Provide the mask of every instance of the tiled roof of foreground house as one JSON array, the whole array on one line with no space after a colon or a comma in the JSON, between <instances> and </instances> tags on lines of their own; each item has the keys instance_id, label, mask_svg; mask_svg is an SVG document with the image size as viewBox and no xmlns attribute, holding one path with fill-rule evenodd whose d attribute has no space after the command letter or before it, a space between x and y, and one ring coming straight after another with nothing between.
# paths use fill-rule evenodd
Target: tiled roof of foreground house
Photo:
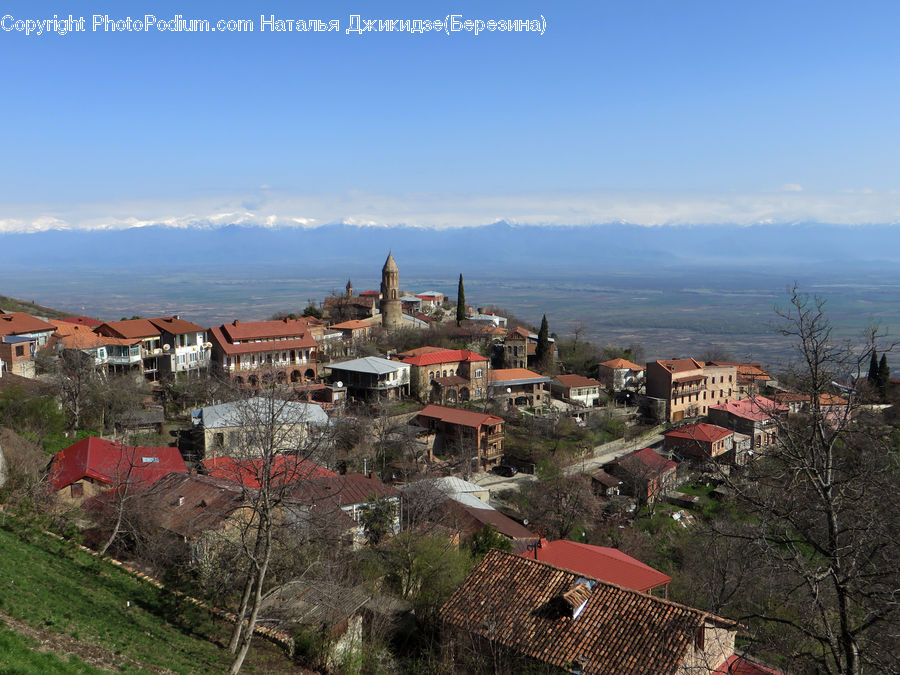
<instances>
[{"instance_id":1,"label":"tiled roof of foreground house","mask_svg":"<svg viewBox=\"0 0 900 675\"><path fill-rule=\"evenodd\" d=\"M785 412L788 408L765 397L758 396L754 397L732 401L717 405L710 406L710 410L721 410L729 413L737 417L753 421L763 421L770 418L775 414Z\"/></svg>"},{"instance_id":2,"label":"tiled roof of foreground house","mask_svg":"<svg viewBox=\"0 0 900 675\"><path fill-rule=\"evenodd\" d=\"M53 331L56 325L44 321L26 313L22 312L13 312L9 313L0 314L0 335L14 335L26 333Z\"/></svg>"},{"instance_id":3,"label":"tiled roof of foreground house","mask_svg":"<svg viewBox=\"0 0 900 675\"><path fill-rule=\"evenodd\" d=\"M438 351L430 351L411 356L403 359L403 362L411 365L422 366L453 362L479 362L488 361L487 357L468 350L459 350L443 349Z\"/></svg>"},{"instance_id":4,"label":"tiled roof of foreground house","mask_svg":"<svg viewBox=\"0 0 900 675\"><path fill-rule=\"evenodd\" d=\"M737 623L699 610L580 575L548 564L492 549L439 611L444 622L537 660L568 669L578 667L585 673L628 675L663 675L676 673L694 645L703 627L717 627L736 631ZM710 672L721 663L712 663L706 672ZM721 662L729 656L729 652L717 659ZM586 581L587 585L577 588L579 581Z\"/></svg>"},{"instance_id":5,"label":"tiled roof of foreground house","mask_svg":"<svg viewBox=\"0 0 900 675\"><path fill-rule=\"evenodd\" d=\"M712 443L732 435L734 431L716 425L705 423L696 423L682 426L669 431L664 434L667 437L677 438ZM713 406L721 408L725 406Z\"/></svg>"},{"instance_id":6,"label":"tiled roof of foreground house","mask_svg":"<svg viewBox=\"0 0 900 675\"><path fill-rule=\"evenodd\" d=\"M496 416L480 412L429 404L417 414L419 417L423 417L436 419L446 423L475 428L485 425L492 426L503 422L503 419Z\"/></svg>"},{"instance_id":7,"label":"tiled roof of foreground house","mask_svg":"<svg viewBox=\"0 0 900 675\"><path fill-rule=\"evenodd\" d=\"M627 369L634 371L641 371L645 370L645 367L622 358L616 358L597 364L614 370Z\"/></svg>"},{"instance_id":8,"label":"tiled roof of foreground house","mask_svg":"<svg viewBox=\"0 0 900 675\"><path fill-rule=\"evenodd\" d=\"M144 447L126 446L96 437L86 437L57 453L52 461L50 471L50 481L54 489L58 490L86 477L113 486L132 484L150 485L171 472L187 473L187 468L177 448L171 447Z\"/></svg>"}]
</instances>

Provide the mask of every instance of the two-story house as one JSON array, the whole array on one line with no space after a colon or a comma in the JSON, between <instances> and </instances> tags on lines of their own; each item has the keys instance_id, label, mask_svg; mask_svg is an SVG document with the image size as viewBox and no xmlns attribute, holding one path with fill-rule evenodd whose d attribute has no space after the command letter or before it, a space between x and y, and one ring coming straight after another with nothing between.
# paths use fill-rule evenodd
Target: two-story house
<instances>
[{"instance_id":1,"label":"two-story house","mask_svg":"<svg viewBox=\"0 0 900 675\"><path fill-rule=\"evenodd\" d=\"M550 385L552 394L556 395L558 398L588 407L596 406L599 401L601 383L597 380L576 374L558 375L552 379Z\"/></svg>"},{"instance_id":2,"label":"two-story house","mask_svg":"<svg viewBox=\"0 0 900 675\"><path fill-rule=\"evenodd\" d=\"M488 381L488 358L468 350L457 350L433 348L421 348L429 350L403 358L402 362L411 366L411 394L423 401L429 400L441 404L480 399L486 396Z\"/></svg>"},{"instance_id":3,"label":"two-story house","mask_svg":"<svg viewBox=\"0 0 900 675\"><path fill-rule=\"evenodd\" d=\"M619 392L625 390L637 390L643 385L645 368L623 358L615 358L598 364L598 371L599 379L610 392Z\"/></svg>"},{"instance_id":4,"label":"two-story house","mask_svg":"<svg viewBox=\"0 0 900 675\"><path fill-rule=\"evenodd\" d=\"M330 364L332 384L340 382L337 386L346 388L348 395L359 400L397 399L409 395L410 379L410 365L402 362L371 356Z\"/></svg>"},{"instance_id":5,"label":"two-story house","mask_svg":"<svg viewBox=\"0 0 900 675\"><path fill-rule=\"evenodd\" d=\"M737 368L733 365L718 365L707 363L690 358L659 360L647 364L646 373L646 396L658 404L659 416L671 423L706 416L709 407L740 398L737 386Z\"/></svg>"},{"instance_id":6,"label":"two-story house","mask_svg":"<svg viewBox=\"0 0 900 675\"><path fill-rule=\"evenodd\" d=\"M497 465L502 457L503 449L503 418L480 412L447 407L431 404L418 413L417 421L420 426L435 431L434 452L439 455L444 454L469 459L483 470Z\"/></svg>"},{"instance_id":7,"label":"two-story house","mask_svg":"<svg viewBox=\"0 0 900 675\"><path fill-rule=\"evenodd\" d=\"M704 423L694 423L685 425L669 431L664 434L664 447L666 451L682 458L688 458L701 461L715 459L727 455L733 450L734 432L731 428Z\"/></svg>"},{"instance_id":8,"label":"two-story house","mask_svg":"<svg viewBox=\"0 0 900 675\"><path fill-rule=\"evenodd\" d=\"M318 344L311 334L305 321L286 318L281 320L246 322L237 320L208 329L212 345L212 363L221 372L227 375L239 386L257 387L262 383L273 381L280 384L316 381L318 376Z\"/></svg>"},{"instance_id":9,"label":"two-story house","mask_svg":"<svg viewBox=\"0 0 900 675\"><path fill-rule=\"evenodd\" d=\"M709 407L709 418L711 422L728 428L752 438L752 450L756 453L761 453L777 442L777 417L787 412L787 408L770 399L759 396L755 396Z\"/></svg>"},{"instance_id":10,"label":"two-story house","mask_svg":"<svg viewBox=\"0 0 900 675\"><path fill-rule=\"evenodd\" d=\"M539 407L546 406L550 399L549 387L551 379L524 368L493 369L489 374L489 393L491 397L503 403L508 407Z\"/></svg>"}]
</instances>

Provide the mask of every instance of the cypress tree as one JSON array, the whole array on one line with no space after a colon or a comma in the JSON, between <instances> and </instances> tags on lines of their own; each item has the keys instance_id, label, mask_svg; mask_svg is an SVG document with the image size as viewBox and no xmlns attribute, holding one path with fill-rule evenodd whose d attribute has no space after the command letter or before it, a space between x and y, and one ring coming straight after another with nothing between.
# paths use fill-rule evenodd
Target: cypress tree
<instances>
[{"instance_id":1,"label":"cypress tree","mask_svg":"<svg viewBox=\"0 0 900 675\"><path fill-rule=\"evenodd\" d=\"M887 399L888 392L890 381L890 369L887 362L886 356L883 352L878 369L878 388L883 399Z\"/></svg>"},{"instance_id":2,"label":"cypress tree","mask_svg":"<svg viewBox=\"0 0 900 675\"><path fill-rule=\"evenodd\" d=\"M867 379L871 387L877 387L878 385L879 365L876 351L873 347Z\"/></svg>"},{"instance_id":3,"label":"cypress tree","mask_svg":"<svg viewBox=\"0 0 900 675\"><path fill-rule=\"evenodd\" d=\"M457 325L459 326L462 320L466 318L466 307L464 289L463 280L463 276L461 273L459 277L457 298L456 319Z\"/></svg>"},{"instance_id":4,"label":"cypress tree","mask_svg":"<svg viewBox=\"0 0 900 675\"><path fill-rule=\"evenodd\" d=\"M549 327L546 315L543 315L541 326L538 335L538 340L535 353L535 358L540 368L545 368L550 354Z\"/></svg>"}]
</instances>

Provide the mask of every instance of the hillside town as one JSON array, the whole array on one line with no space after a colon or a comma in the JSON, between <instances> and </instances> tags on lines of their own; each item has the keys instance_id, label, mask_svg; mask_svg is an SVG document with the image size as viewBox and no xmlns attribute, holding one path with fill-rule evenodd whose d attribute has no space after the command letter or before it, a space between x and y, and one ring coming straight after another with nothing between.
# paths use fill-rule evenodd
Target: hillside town
<instances>
[{"instance_id":1,"label":"hillside town","mask_svg":"<svg viewBox=\"0 0 900 675\"><path fill-rule=\"evenodd\" d=\"M291 662L319 672L530 672L770 675L845 671L863 651L892 671L897 662L896 478L900 425L895 409L900 389L879 336L837 353L820 303L795 291L783 316L785 340L801 345L799 368L778 368L721 354L678 354L645 362L640 344L603 346L553 333L547 316L532 326L491 304L497 297L467 305L462 274L455 299L432 289L404 288L398 263L389 253L377 289L346 288L294 312L206 327L181 316L137 317L106 321L86 316L43 316L0 306L0 503L5 514L30 512L46 528L230 614L236 669L261 638L284 646Z\"/></svg>"}]
</instances>

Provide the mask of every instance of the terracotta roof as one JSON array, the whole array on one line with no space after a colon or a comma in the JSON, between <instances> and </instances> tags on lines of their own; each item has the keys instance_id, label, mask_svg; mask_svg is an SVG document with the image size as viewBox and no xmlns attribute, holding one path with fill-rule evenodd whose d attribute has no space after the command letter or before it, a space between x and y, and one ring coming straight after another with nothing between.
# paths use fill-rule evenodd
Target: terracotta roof
<instances>
[{"instance_id":1,"label":"terracotta roof","mask_svg":"<svg viewBox=\"0 0 900 675\"><path fill-rule=\"evenodd\" d=\"M70 323L85 326L91 328L95 328L102 325L102 321L93 318L81 316L74 317L63 317L57 321Z\"/></svg>"},{"instance_id":2,"label":"terracotta roof","mask_svg":"<svg viewBox=\"0 0 900 675\"><path fill-rule=\"evenodd\" d=\"M785 675L780 671L757 663L742 655L732 654L729 658L712 673L712 675Z\"/></svg>"},{"instance_id":3,"label":"terracotta roof","mask_svg":"<svg viewBox=\"0 0 900 675\"><path fill-rule=\"evenodd\" d=\"M209 332L210 340L216 343L223 352L229 355L275 351L280 351L286 349L305 349L317 347L316 341L310 334L306 326L299 326L294 328L295 332L290 335L298 335L297 339L274 340L270 341L266 340L259 342L242 342L238 344L233 344L222 330L222 327L212 327Z\"/></svg>"},{"instance_id":4,"label":"terracotta roof","mask_svg":"<svg viewBox=\"0 0 900 675\"><path fill-rule=\"evenodd\" d=\"M535 379L545 381L549 380L549 378L529 370L522 368L510 368L506 369L497 369L490 371L489 376L490 382L505 382L523 380L530 380Z\"/></svg>"},{"instance_id":5,"label":"terracotta roof","mask_svg":"<svg viewBox=\"0 0 900 675\"><path fill-rule=\"evenodd\" d=\"M308 333L308 327L305 321L285 318L281 320L246 322L237 320L220 326L221 332L229 343L239 341L272 338L303 336Z\"/></svg>"},{"instance_id":6,"label":"terracotta roof","mask_svg":"<svg viewBox=\"0 0 900 675\"><path fill-rule=\"evenodd\" d=\"M43 332L55 330L54 324L49 323L23 312L8 313L0 314L0 335L14 335L26 333Z\"/></svg>"},{"instance_id":7,"label":"terracotta roof","mask_svg":"<svg viewBox=\"0 0 900 675\"><path fill-rule=\"evenodd\" d=\"M68 349L87 349L113 345L124 346L130 346L140 342L140 338L119 338L101 335L95 332L88 326L74 323L59 323L52 336L59 344Z\"/></svg>"},{"instance_id":8,"label":"terracotta roof","mask_svg":"<svg viewBox=\"0 0 900 675\"><path fill-rule=\"evenodd\" d=\"M486 526L491 525L501 534L513 540L524 540L537 542L538 536L524 526L490 506L486 508L477 507L464 503L463 499L458 496L449 498L447 505L450 509L455 509L458 514L469 521L469 526L464 528L469 533L482 530Z\"/></svg>"},{"instance_id":9,"label":"terracotta roof","mask_svg":"<svg viewBox=\"0 0 900 675\"><path fill-rule=\"evenodd\" d=\"M607 487L615 487L622 484L623 480L611 475L602 469L599 469L591 475L592 480L596 481Z\"/></svg>"},{"instance_id":10,"label":"terracotta roof","mask_svg":"<svg viewBox=\"0 0 900 675\"><path fill-rule=\"evenodd\" d=\"M761 368L761 364L756 363L721 361L710 361L708 365L719 366L735 366L737 371L738 383L748 383L759 380L763 380L767 381L771 379L767 372Z\"/></svg>"},{"instance_id":11,"label":"terracotta roof","mask_svg":"<svg viewBox=\"0 0 900 675\"><path fill-rule=\"evenodd\" d=\"M54 490L58 490L86 477L113 486L118 486L127 483L131 484L150 485L171 472L187 473L187 468L177 448L169 447L145 447L125 446L95 437L87 437L58 452L52 459L49 478Z\"/></svg>"},{"instance_id":12,"label":"terracotta roof","mask_svg":"<svg viewBox=\"0 0 900 675\"><path fill-rule=\"evenodd\" d=\"M519 337L523 338L527 340L533 334L528 330L520 326L512 329L507 332L507 337Z\"/></svg>"},{"instance_id":13,"label":"terracotta roof","mask_svg":"<svg viewBox=\"0 0 900 675\"><path fill-rule=\"evenodd\" d=\"M220 527L229 516L244 504L244 489L235 483L201 475L182 473L169 473L138 497L139 504L152 514L161 528L190 539L205 531Z\"/></svg>"},{"instance_id":14,"label":"terracotta roof","mask_svg":"<svg viewBox=\"0 0 900 675\"><path fill-rule=\"evenodd\" d=\"M479 412L430 404L418 413L419 417L435 419L445 422L462 426L477 428L483 425L492 426L503 422L502 418L484 413Z\"/></svg>"},{"instance_id":15,"label":"terracotta roof","mask_svg":"<svg viewBox=\"0 0 900 675\"><path fill-rule=\"evenodd\" d=\"M318 506L322 505L343 506L365 503L370 498L399 497L401 492L393 486L365 476L359 473L342 475L332 475L324 477L315 477L298 483L290 494L292 498L305 503L312 503Z\"/></svg>"},{"instance_id":16,"label":"terracotta roof","mask_svg":"<svg viewBox=\"0 0 900 675\"><path fill-rule=\"evenodd\" d=\"M596 387L602 384L596 380L576 374L570 374L568 375L558 375L555 379L565 387L569 388L588 387Z\"/></svg>"},{"instance_id":17,"label":"terracotta roof","mask_svg":"<svg viewBox=\"0 0 900 675\"><path fill-rule=\"evenodd\" d=\"M566 540L548 541L541 538L540 547L527 554L522 554L573 572L637 591L648 591L653 588L670 583L672 578L617 549L591 545Z\"/></svg>"},{"instance_id":18,"label":"terracotta roof","mask_svg":"<svg viewBox=\"0 0 900 675\"><path fill-rule=\"evenodd\" d=\"M468 350L458 350L442 349L438 351L431 351L423 353L403 359L403 362L411 365L422 366L432 365L441 363L460 362L485 362L489 359L479 354Z\"/></svg>"},{"instance_id":19,"label":"terracotta roof","mask_svg":"<svg viewBox=\"0 0 900 675\"><path fill-rule=\"evenodd\" d=\"M378 296L380 295L380 291L376 290L366 290L368 291L363 291L359 293L360 298L361 297L365 297Z\"/></svg>"},{"instance_id":20,"label":"terracotta roof","mask_svg":"<svg viewBox=\"0 0 900 675\"><path fill-rule=\"evenodd\" d=\"M214 457L203 461L202 466L211 477L236 483L244 487L259 489L265 465L261 458L238 459L230 457ZM272 458L270 466L270 479L273 484L282 485L312 478L337 475L335 473L310 460L301 457L277 455Z\"/></svg>"},{"instance_id":21,"label":"terracotta roof","mask_svg":"<svg viewBox=\"0 0 900 675\"><path fill-rule=\"evenodd\" d=\"M733 431L716 425L704 423L697 423L685 425L669 431L663 435L667 437L686 439L708 443L712 443L732 435ZM712 406L715 407L723 407L721 406Z\"/></svg>"},{"instance_id":22,"label":"terracotta roof","mask_svg":"<svg viewBox=\"0 0 900 675\"><path fill-rule=\"evenodd\" d=\"M144 318L110 322L106 322L96 328L96 331L101 334L121 338L146 338L160 335L160 329L155 326L149 319L142 319Z\"/></svg>"},{"instance_id":23,"label":"terracotta roof","mask_svg":"<svg viewBox=\"0 0 900 675\"><path fill-rule=\"evenodd\" d=\"M424 346L396 354L398 358L404 359L434 352L442 352L447 350L445 348L429 346Z\"/></svg>"},{"instance_id":24,"label":"terracotta roof","mask_svg":"<svg viewBox=\"0 0 900 675\"><path fill-rule=\"evenodd\" d=\"M616 358L597 364L615 370L620 369L627 369L637 371L645 370L644 366L641 366L623 358Z\"/></svg>"},{"instance_id":25,"label":"terracotta roof","mask_svg":"<svg viewBox=\"0 0 900 675\"><path fill-rule=\"evenodd\" d=\"M177 335L205 331L203 327L183 319L174 317L168 317L152 318L148 320L159 329L173 335Z\"/></svg>"},{"instance_id":26,"label":"terracotta roof","mask_svg":"<svg viewBox=\"0 0 900 675\"><path fill-rule=\"evenodd\" d=\"M656 363L672 373L677 373L686 372L703 368L703 363L699 362L692 358L687 358L685 359L679 359L657 360Z\"/></svg>"},{"instance_id":27,"label":"terracotta roof","mask_svg":"<svg viewBox=\"0 0 900 675\"><path fill-rule=\"evenodd\" d=\"M521 556L492 549L440 609L439 616L446 623L538 660L568 669L578 667L584 672L623 675L664 675L675 673L692 646L698 630L709 624L735 629L737 624L705 612L611 584ZM583 595L587 602L574 620L569 606L562 598L581 581L589 591Z\"/></svg>"},{"instance_id":28,"label":"terracotta roof","mask_svg":"<svg viewBox=\"0 0 900 675\"><path fill-rule=\"evenodd\" d=\"M710 406L709 410L721 410L740 418L755 421L763 421L771 418L773 414L787 411L787 408L770 399L763 397L753 397L724 403L718 405Z\"/></svg>"},{"instance_id":29,"label":"terracotta roof","mask_svg":"<svg viewBox=\"0 0 900 675\"><path fill-rule=\"evenodd\" d=\"M611 462L630 472L640 474L648 470L658 473L663 473L676 468L677 463L663 457L657 453L651 448L645 448L625 455Z\"/></svg>"}]
</instances>

